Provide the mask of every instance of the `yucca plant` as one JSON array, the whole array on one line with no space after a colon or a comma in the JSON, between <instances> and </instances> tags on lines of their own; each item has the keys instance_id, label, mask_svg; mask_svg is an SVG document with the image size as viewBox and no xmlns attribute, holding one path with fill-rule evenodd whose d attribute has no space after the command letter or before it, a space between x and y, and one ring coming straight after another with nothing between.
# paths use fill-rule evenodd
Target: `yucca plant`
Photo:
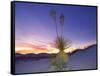
<instances>
[{"instance_id":1,"label":"yucca plant","mask_svg":"<svg viewBox=\"0 0 100 76\"><path fill-rule=\"evenodd\" d=\"M59 53L57 53L56 57L52 59L52 64L55 68L55 70L60 71L64 70L65 66L68 61L68 56L69 58L68 54L67 54L63 51L71 46L71 41L67 39L64 38L63 33L64 20L65 18L62 12L61 16L60 14L59 20L60 18L60 22L62 29L61 27L62 32L61 30L61 35L58 34L58 32L56 20L56 11L55 10L51 10L51 16L55 22L56 28L56 32L57 36L54 42L54 44L55 48L59 50Z\"/></svg>"}]
</instances>

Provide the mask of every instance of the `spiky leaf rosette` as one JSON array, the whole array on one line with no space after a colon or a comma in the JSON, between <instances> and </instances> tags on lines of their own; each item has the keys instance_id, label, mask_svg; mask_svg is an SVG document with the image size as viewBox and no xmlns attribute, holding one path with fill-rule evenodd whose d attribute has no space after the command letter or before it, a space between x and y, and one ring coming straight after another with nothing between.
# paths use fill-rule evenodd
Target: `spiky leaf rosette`
<instances>
[{"instance_id":1,"label":"spiky leaf rosette","mask_svg":"<svg viewBox=\"0 0 100 76\"><path fill-rule=\"evenodd\" d=\"M61 71L59 70L64 70L65 66L68 61L69 56L67 56L69 55L65 53L64 50L70 47L71 43L70 40L66 40L62 37L57 37L55 41L55 46L58 50L59 48L59 52L53 60L53 64L55 67L55 69Z\"/></svg>"},{"instance_id":2,"label":"spiky leaf rosette","mask_svg":"<svg viewBox=\"0 0 100 76\"><path fill-rule=\"evenodd\" d=\"M55 43L54 43L56 48L60 50L60 52L63 51L71 46L71 41L67 39L65 41L64 37L60 36L56 38Z\"/></svg>"}]
</instances>

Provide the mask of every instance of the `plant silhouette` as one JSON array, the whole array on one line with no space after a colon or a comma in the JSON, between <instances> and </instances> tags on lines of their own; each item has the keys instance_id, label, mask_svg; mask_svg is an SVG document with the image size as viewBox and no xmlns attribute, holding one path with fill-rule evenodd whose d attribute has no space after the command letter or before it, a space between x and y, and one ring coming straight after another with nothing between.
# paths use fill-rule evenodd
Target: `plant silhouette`
<instances>
[{"instance_id":1,"label":"plant silhouette","mask_svg":"<svg viewBox=\"0 0 100 76\"><path fill-rule=\"evenodd\" d=\"M57 14L55 10L53 9L51 9L50 14L50 15L54 21L55 22L56 30L57 37L55 39L54 44L55 48L59 50L59 53L57 53L56 57L52 59L51 64L53 64L51 65L55 67L53 68L57 71L60 71L65 70L66 66L66 62L67 63L69 58L68 54L63 51L71 46L71 41L67 39L64 38L63 33L64 20L65 20L64 14L62 13L59 18L61 20L59 20L61 27L61 35L59 35L58 31L58 27L56 19Z\"/></svg>"}]
</instances>

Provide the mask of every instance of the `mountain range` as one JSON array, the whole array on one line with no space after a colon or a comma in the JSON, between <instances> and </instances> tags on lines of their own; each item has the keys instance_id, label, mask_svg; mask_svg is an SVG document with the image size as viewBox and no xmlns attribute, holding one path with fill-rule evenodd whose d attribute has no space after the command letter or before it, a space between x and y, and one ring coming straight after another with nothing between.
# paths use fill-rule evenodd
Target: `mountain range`
<instances>
[{"instance_id":1,"label":"mountain range","mask_svg":"<svg viewBox=\"0 0 100 76\"><path fill-rule=\"evenodd\" d=\"M15 57L17 60L28 59L36 59L34 60L45 58L55 57L56 55L57 54L52 54L44 53L36 54L32 53L26 54L21 54L17 53L16 52ZM69 53L70 57L74 57L72 56L76 55L74 56L79 55L77 56L81 55L82 56L81 54L85 55L83 54L88 53L90 54L91 53L91 54L95 52L92 52L94 50L89 50L95 47L95 49L97 45L96 44L94 45L88 46L87 48L83 49L77 49L71 53Z\"/></svg>"}]
</instances>

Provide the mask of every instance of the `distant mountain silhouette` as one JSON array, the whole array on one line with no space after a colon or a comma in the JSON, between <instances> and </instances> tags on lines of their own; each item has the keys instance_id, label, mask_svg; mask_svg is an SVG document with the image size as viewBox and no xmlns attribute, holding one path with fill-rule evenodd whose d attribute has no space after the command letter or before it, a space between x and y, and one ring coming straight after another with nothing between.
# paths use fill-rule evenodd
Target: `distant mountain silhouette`
<instances>
[{"instance_id":1,"label":"distant mountain silhouette","mask_svg":"<svg viewBox=\"0 0 100 76\"><path fill-rule=\"evenodd\" d=\"M91 46L90 46L84 49L78 49L71 54L69 58L69 61L67 65L68 65L69 68L70 66L70 70L75 70L88 69L96 69L97 67L97 45L93 45Z\"/></svg>"},{"instance_id":2,"label":"distant mountain silhouette","mask_svg":"<svg viewBox=\"0 0 100 76\"><path fill-rule=\"evenodd\" d=\"M44 53L36 54L32 53L28 54L22 54L16 53L15 56L17 60L20 59L21 60L28 59L32 59L36 60L44 58L48 58L55 57L57 55L55 54L50 54ZM72 58L74 56L72 55L78 56L85 53L85 52L90 53L88 51L92 52L91 49L93 49L95 47L96 49L96 45L92 45L84 49L77 49L73 52L69 54Z\"/></svg>"},{"instance_id":3,"label":"distant mountain silhouette","mask_svg":"<svg viewBox=\"0 0 100 76\"><path fill-rule=\"evenodd\" d=\"M45 53L35 54L32 53L28 54L22 54L16 53L15 57L17 58L15 59L32 59L39 60L37 59L48 58L53 57L57 54L51 54L53 55Z\"/></svg>"},{"instance_id":4,"label":"distant mountain silhouette","mask_svg":"<svg viewBox=\"0 0 100 76\"><path fill-rule=\"evenodd\" d=\"M95 49L97 45L96 44L92 44L94 45L91 45L83 49L78 49L74 50L71 54L70 52L70 55L77 53L85 52L90 49L95 47Z\"/></svg>"}]
</instances>

